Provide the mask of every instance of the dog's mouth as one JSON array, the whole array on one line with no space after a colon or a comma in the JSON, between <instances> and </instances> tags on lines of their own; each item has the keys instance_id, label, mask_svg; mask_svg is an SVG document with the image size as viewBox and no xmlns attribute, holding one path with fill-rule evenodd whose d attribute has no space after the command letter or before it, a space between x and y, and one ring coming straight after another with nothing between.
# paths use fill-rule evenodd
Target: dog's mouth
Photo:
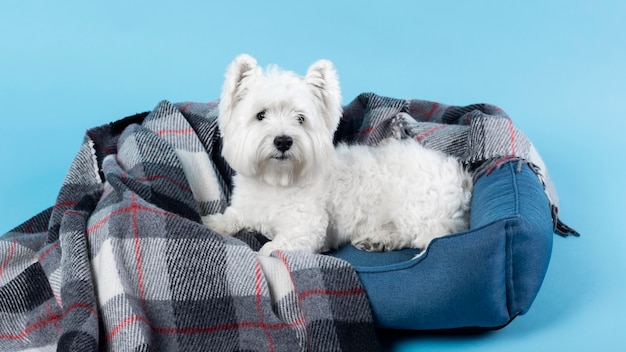
<instances>
[{"instance_id":1,"label":"dog's mouth","mask_svg":"<svg viewBox=\"0 0 626 352\"><path fill-rule=\"evenodd\" d=\"M288 155L284 153L278 153L274 155L273 154L272 159L283 161L281 160L286 160L290 158L289 155Z\"/></svg>"}]
</instances>

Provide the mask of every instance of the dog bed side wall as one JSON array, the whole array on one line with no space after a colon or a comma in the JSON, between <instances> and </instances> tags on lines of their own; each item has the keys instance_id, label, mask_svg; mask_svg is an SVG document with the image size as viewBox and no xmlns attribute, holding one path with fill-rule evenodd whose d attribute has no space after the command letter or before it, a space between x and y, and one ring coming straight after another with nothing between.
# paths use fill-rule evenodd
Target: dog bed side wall
<instances>
[{"instance_id":1,"label":"dog bed side wall","mask_svg":"<svg viewBox=\"0 0 626 352\"><path fill-rule=\"evenodd\" d=\"M509 310L512 316L526 313L537 295L545 277L551 256L554 236L551 212L548 199L536 176L526 167L525 173L515 176L518 192L518 196L520 220L512 229L509 248L511 248L511 260L509 292L513 294L509 298Z\"/></svg>"},{"instance_id":2,"label":"dog bed side wall","mask_svg":"<svg viewBox=\"0 0 626 352\"><path fill-rule=\"evenodd\" d=\"M484 175L477 180L472 202L470 225L472 229L503 218L515 216L517 221L507 223L504 229L507 239L507 300L511 318L526 312L534 300L544 279L551 256L553 233L550 206L540 181L526 164L519 171L517 162L510 162L488 175Z\"/></svg>"}]
</instances>

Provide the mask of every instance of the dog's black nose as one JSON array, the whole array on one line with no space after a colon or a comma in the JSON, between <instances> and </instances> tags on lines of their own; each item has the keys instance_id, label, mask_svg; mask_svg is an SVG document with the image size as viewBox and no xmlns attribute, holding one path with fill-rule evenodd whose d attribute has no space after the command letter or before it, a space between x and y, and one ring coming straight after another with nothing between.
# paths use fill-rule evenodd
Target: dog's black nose
<instances>
[{"instance_id":1,"label":"dog's black nose","mask_svg":"<svg viewBox=\"0 0 626 352\"><path fill-rule=\"evenodd\" d=\"M289 150L293 143L293 139L289 136L283 135L279 136L276 136L274 140L274 144L277 149L282 152Z\"/></svg>"}]
</instances>

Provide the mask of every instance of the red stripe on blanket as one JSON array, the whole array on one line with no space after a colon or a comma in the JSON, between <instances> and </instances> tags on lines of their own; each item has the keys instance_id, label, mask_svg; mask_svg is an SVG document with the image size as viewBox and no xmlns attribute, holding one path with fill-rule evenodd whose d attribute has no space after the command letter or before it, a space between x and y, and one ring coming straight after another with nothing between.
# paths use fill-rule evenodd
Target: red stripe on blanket
<instances>
[{"instance_id":1,"label":"red stripe on blanket","mask_svg":"<svg viewBox=\"0 0 626 352\"><path fill-rule=\"evenodd\" d=\"M45 305L46 311L49 316L53 316L54 314L54 313L51 309L50 305L50 301L46 301ZM57 334L60 334L61 330L61 327L58 321L54 321L53 323L57 332Z\"/></svg>"},{"instance_id":2,"label":"red stripe on blanket","mask_svg":"<svg viewBox=\"0 0 626 352\"><path fill-rule=\"evenodd\" d=\"M515 128L511 119L508 119L509 126L509 130L511 141L511 151L512 155L510 156L515 157L516 155L516 149L515 151L516 145L515 132Z\"/></svg>"},{"instance_id":3,"label":"red stripe on blanket","mask_svg":"<svg viewBox=\"0 0 626 352\"><path fill-rule=\"evenodd\" d=\"M498 160L487 170L486 174L489 174L495 169L507 161L516 157L516 147L515 128L511 119L508 119L508 125L510 137L510 142L511 154L503 157Z\"/></svg>"},{"instance_id":4,"label":"red stripe on blanket","mask_svg":"<svg viewBox=\"0 0 626 352\"><path fill-rule=\"evenodd\" d=\"M262 306L261 308L262 286L262 275L263 277L262 268L260 263L257 259L256 263L255 274L255 283L256 305L257 311L260 321L268 340L270 351L275 351L274 344L263 317Z\"/></svg>"},{"instance_id":5,"label":"red stripe on blanket","mask_svg":"<svg viewBox=\"0 0 626 352\"><path fill-rule=\"evenodd\" d=\"M55 210L62 207L70 207L75 205L79 202L73 200L71 201L67 201L56 203L53 207Z\"/></svg>"},{"instance_id":6,"label":"red stripe on blanket","mask_svg":"<svg viewBox=\"0 0 626 352\"><path fill-rule=\"evenodd\" d=\"M427 121L430 121L431 118L434 113L438 107L439 105L439 103L435 102L432 107L430 111L427 113L426 118L427 116Z\"/></svg>"},{"instance_id":7,"label":"red stripe on blanket","mask_svg":"<svg viewBox=\"0 0 626 352\"><path fill-rule=\"evenodd\" d=\"M262 323L253 322L247 323L235 323L223 325L210 326L206 327L189 327L183 328L171 327L173 328L165 327L152 327L153 330L159 333L164 334L189 334L212 333L217 332L237 329L242 327L247 328L253 327L258 328L262 327Z\"/></svg>"},{"instance_id":8,"label":"red stripe on blanket","mask_svg":"<svg viewBox=\"0 0 626 352\"><path fill-rule=\"evenodd\" d=\"M1 278L5 269L8 265L14 253L15 249L17 246L17 238L12 241L9 251L4 260L0 266L0 278Z\"/></svg>"},{"instance_id":9,"label":"red stripe on blanket","mask_svg":"<svg viewBox=\"0 0 626 352\"><path fill-rule=\"evenodd\" d=\"M22 332L14 334L6 333L0 333L0 339L11 340L17 340L25 338L31 333L41 328L50 324L55 324L55 326L71 311L77 309L86 309L88 310L97 317L96 309L90 305L86 303L75 303L64 310L63 314L49 314L47 318L37 321L32 324L28 325ZM49 309L46 310L50 313Z\"/></svg>"},{"instance_id":10,"label":"red stripe on blanket","mask_svg":"<svg viewBox=\"0 0 626 352\"><path fill-rule=\"evenodd\" d=\"M439 106L440 104L437 102L433 102L432 106L430 110L426 112L427 111L420 110L416 108L412 108L408 111L412 114L416 114L423 115L426 117L425 121L430 121L432 117L432 116Z\"/></svg>"},{"instance_id":11,"label":"red stripe on blanket","mask_svg":"<svg viewBox=\"0 0 626 352\"><path fill-rule=\"evenodd\" d=\"M181 110L181 113L185 114L187 110L190 106L194 104L194 102L188 102L190 103L186 103Z\"/></svg>"},{"instance_id":12,"label":"red stripe on blanket","mask_svg":"<svg viewBox=\"0 0 626 352\"><path fill-rule=\"evenodd\" d=\"M170 178L167 177L162 175L153 175L155 176L148 177L136 178L137 181L143 182L147 181L152 182L159 180L165 180L171 183L176 186L182 190L187 192L191 192L191 189L184 184L175 181Z\"/></svg>"},{"instance_id":13,"label":"red stripe on blanket","mask_svg":"<svg viewBox=\"0 0 626 352\"><path fill-rule=\"evenodd\" d=\"M132 315L124 320L118 324L111 330L107 336L107 342L110 342L119 332L121 330L128 325L133 323L136 322L142 322L147 325L150 325L148 321L145 317L134 315Z\"/></svg>"},{"instance_id":14,"label":"red stripe on blanket","mask_svg":"<svg viewBox=\"0 0 626 352\"><path fill-rule=\"evenodd\" d=\"M106 216L102 219L87 229L87 234L89 235L102 226L114 216L117 215L132 212L137 210L154 213L155 214L174 217L179 217L178 215L164 211L143 206L138 204L135 204L128 207L122 208L112 211Z\"/></svg>"},{"instance_id":15,"label":"red stripe on blanket","mask_svg":"<svg viewBox=\"0 0 626 352\"><path fill-rule=\"evenodd\" d=\"M155 133L159 136L161 136L165 134L187 134L194 133L194 130L191 128L187 128L183 129L170 129L160 130Z\"/></svg>"},{"instance_id":16,"label":"red stripe on blanket","mask_svg":"<svg viewBox=\"0 0 626 352\"><path fill-rule=\"evenodd\" d=\"M416 136L415 138L417 141L421 141L422 139L435 132L446 127L445 125L441 125L432 128Z\"/></svg>"},{"instance_id":17,"label":"red stripe on blanket","mask_svg":"<svg viewBox=\"0 0 626 352\"><path fill-rule=\"evenodd\" d=\"M296 326L303 325L303 319L298 319L297 321L290 323L268 324L260 322L240 322L221 325L193 327L161 327L151 326L152 330L158 333L165 334L196 334L211 333L231 330L244 328L263 329L279 330ZM145 321L145 318L140 320ZM117 325L121 325L123 322Z\"/></svg>"},{"instance_id":18,"label":"red stripe on blanket","mask_svg":"<svg viewBox=\"0 0 626 352\"><path fill-rule=\"evenodd\" d=\"M261 328L265 330L269 329L274 330L279 330L301 325L305 322L301 318L294 322L290 323L268 324L260 322L242 322L220 325L193 327L160 327L151 325L145 317L134 315L125 319L114 327L107 336L107 342L109 342L123 329L129 325L136 322L141 322L149 326L151 330L157 333L168 335L175 334L201 334L212 333L245 328L252 329L256 329ZM270 347L274 350L273 343Z\"/></svg>"},{"instance_id":19,"label":"red stripe on blanket","mask_svg":"<svg viewBox=\"0 0 626 352\"><path fill-rule=\"evenodd\" d=\"M115 150L95 143L96 139L97 138L93 135L91 130L87 130L86 134L93 143L93 146L96 150L104 152L106 154L115 154L116 152Z\"/></svg>"},{"instance_id":20,"label":"red stripe on blanket","mask_svg":"<svg viewBox=\"0 0 626 352\"><path fill-rule=\"evenodd\" d=\"M82 309L89 310L91 314L92 314L97 317L98 315L96 308L91 305L87 303L82 302L78 302L71 305L64 310L64 314L66 315L67 314L71 311L77 309Z\"/></svg>"},{"instance_id":21,"label":"red stripe on blanket","mask_svg":"<svg viewBox=\"0 0 626 352\"><path fill-rule=\"evenodd\" d=\"M61 320L64 316L61 314L55 314L57 315L50 316L46 319L38 321L28 326L21 332L17 334L4 333L0 333L0 339L11 340L17 340L25 338L32 332L41 328L51 323Z\"/></svg>"},{"instance_id":22,"label":"red stripe on blanket","mask_svg":"<svg viewBox=\"0 0 626 352\"><path fill-rule=\"evenodd\" d=\"M163 175L154 175L149 177L144 177L132 178L137 181L142 182L153 182L159 180L163 180L167 181L171 183L182 190L187 192L191 192L191 190L186 184L178 182L170 178ZM120 176L121 180L125 183L128 177L128 173L126 172L122 172Z\"/></svg>"},{"instance_id":23,"label":"red stripe on blanket","mask_svg":"<svg viewBox=\"0 0 626 352\"><path fill-rule=\"evenodd\" d=\"M131 213L133 233L135 250L135 255L137 268L138 278L138 285L140 297L143 309L147 311L145 300L145 295L143 275L143 266L141 250L141 243L139 233L139 229L137 217L138 211L136 196L133 192L131 195Z\"/></svg>"},{"instance_id":24,"label":"red stripe on blanket","mask_svg":"<svg viewBox=\"0 0 626 352\"><path fill-rule=\"evenodd\" d=\"M374 129L374 127L369 127L365 129L360 132L359 135L363 136L364 135L370 134Z\"/></svg>"},{"instance_id":25,"label":"red stripe on blanket","mask_svg":"<svg viewBox=\"0 0 626 352\"><path fill-rule=\"evenodd\" d=\"M203 104L204 104L210 107L216 107L219 105L214 101L210 101L212 102L205 103L193 102L189 102L185 104L181 110L181 113L185 114L190 106L198 104L198 105Z\"/></svg>"},{"instance_id":26,"label":"red stripe on blanket","mask_svg":"<svg viewBox=\"0 0 626 352\"><path fill-rule=\"evenodd\" d=\"M45 259L45 257L58 247L60 243L61 242L57 240L57 241L50 245L46 250L41 253L38 260L41 262Z\"/></svg>"},{"instance_id":27,"label":"red stripe on blanket","mask_svg":"<svg viewBox=\"0 0 626 352\"><path fill-rule=\"evenodd\" d=\"M298 289L296 285L292 275L292 271L288 263L287 259L282 251L276 251L279 257L287 269L289 274L290 279L294 288L297 297L298 303L298 307L300 311L300 319L305 328L306 334L307 351L312 351L310 337L310 333L308 327L306 323L306 318L302 304L302 298L298 291Z\"/></svg>"}]
</instances>

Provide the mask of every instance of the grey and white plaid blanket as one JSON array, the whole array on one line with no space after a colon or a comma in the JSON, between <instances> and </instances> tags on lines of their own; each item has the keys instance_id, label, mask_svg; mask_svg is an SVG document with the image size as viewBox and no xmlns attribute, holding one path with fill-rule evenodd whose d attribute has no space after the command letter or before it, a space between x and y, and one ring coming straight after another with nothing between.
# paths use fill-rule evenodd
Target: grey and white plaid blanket
<instances>
[{"instance_id":1,"label":"grey and white plaid blanket","mask_svg":"<svg viewBox=\"0 0 626 352\"><path fill-rule=\"evenodd\" d=\"M577 232L563 223L558 216L559 203L557 194L546 167L538 152L530 141L514 124L508 115L499 107L488 104L476 104L465 106L453 106L418 99L405 100L383 97L370 93L366 93L359 96L344 108L344 115L335 137L335 141L376 145L382 140L391 136L398 138L414 138L428 148L439 150L454 156L474 171L474 179L490 172L508 162L518 162L519 168L524 164L529 164L542 183L551 206L555 234L565 236L572 235L579 236Z\"/></svg>"},{"instance_id":2,"label":"grey and white plaid blanket","mask_svg":"<svg viewBox=\"0 0 626 352\"><path fill-rule=\"evenodd\" d=\"M201 225L200 217L226 208L232 171L219 155L220 141L215 119L217 111L215 103L171 103L163 101L150 113L140 114L88 131L62 186L55 205L0 237L0 351L34 350L111 350L260 351L375 350L379 349L367 297L354 271L343 261L323 255L277 252L274 257L260 257L253 251L262 245L260 236L244 232L238 239L217 235ZM556 194L532 145L501 110L489 105L457 107L416 100L397 100L364 93L347 106L335 139L347 142L375 144L389 136L416 138L425 145L457 156L482 174L510 160L530 162L546 186L546 191L556 210ZM571 230L558 221L555 211L555 231L565 233Z\"/></svg>"}]
</instances>

